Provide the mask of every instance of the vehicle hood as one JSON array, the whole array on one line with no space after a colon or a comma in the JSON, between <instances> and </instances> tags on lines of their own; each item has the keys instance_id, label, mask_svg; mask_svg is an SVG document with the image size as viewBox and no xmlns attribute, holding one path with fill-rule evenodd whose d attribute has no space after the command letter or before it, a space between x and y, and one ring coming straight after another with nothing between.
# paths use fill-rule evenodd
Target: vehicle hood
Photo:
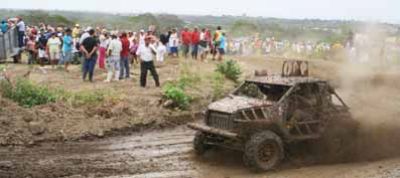
<instances>
[{"instance_id":1,"label":"vehicle hood","mask_svg":"<svg viewBox=\"0 0 400 178\"><path fill-rule=\"evenodd\" d=\"M208 110L216 111L220 112L229 113L233 113L239 110L255 107L268 106L272 105L274 103L271 101L261 100L259 99L246 97L244 96L230 96L218 101L213 103L208 106Z\"/></svg>"}]
</instances>

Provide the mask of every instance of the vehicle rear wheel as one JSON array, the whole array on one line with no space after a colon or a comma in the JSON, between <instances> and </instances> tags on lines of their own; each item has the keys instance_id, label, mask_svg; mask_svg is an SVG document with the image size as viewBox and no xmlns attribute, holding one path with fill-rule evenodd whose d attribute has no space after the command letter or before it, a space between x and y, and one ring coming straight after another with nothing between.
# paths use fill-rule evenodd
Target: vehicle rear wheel
<instances>
[{"instance_id":1,"label":"vehicle rear wheel","mask_svg":"<svg viewBox=\"0 0 400 178\"><path fill-rule=\"evenodd\" d=\"M245 148L244 157L244 161L247 166L249 166L257 171L267 171L272 169L278 165L284 157L283 144L281 139L278 135L273 132L269 131L263 131L265 132L258 133L252 136L250 140L246 143Z\"/></svg>"},{"instance_id":2,"label":"vehicle rear wheel","mask_svg":"<svg viewBox=\"0 0 400 178\"><path fill-rule=\"evenodd\" d=\"M207 145L206 143L206 139L207 139L205 134L202 132L197 132L194 139L193 144L195 152L198 155L202 155L211 148L211 145Z\"/></svg>"}]
</instances>

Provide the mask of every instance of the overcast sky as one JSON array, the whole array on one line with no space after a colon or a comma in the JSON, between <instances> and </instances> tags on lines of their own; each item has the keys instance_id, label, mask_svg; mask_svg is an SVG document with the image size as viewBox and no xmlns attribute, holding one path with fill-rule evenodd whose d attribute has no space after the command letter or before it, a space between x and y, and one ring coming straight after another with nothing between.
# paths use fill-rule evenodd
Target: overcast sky
<instances>
[{"instance_id":1,"label":"overcast sky","mask_svg":"<svg viewBox=\"0 0 400 178\"><path fill-rule=\"evenodd\" d=\"M0 0L1 8L43 9L74 10L82 10L112 12L123 12L140 13L147 12L162 13L185 14L214 15L239 15L246 14L250 16L278 17L283 18L305 18L361 20L383 21L400 23L400 0L196 0L116 0L109 0L105 1L95 0Z\"/></svg>"}]
</instances>

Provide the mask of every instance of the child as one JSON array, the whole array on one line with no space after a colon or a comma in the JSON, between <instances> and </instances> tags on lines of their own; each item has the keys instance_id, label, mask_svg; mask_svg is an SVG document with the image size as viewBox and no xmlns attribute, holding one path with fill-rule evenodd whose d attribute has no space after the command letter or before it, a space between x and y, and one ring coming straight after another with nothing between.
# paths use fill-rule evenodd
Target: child
<instances>
[{"instance_id":1,"label":"child","mask_svg":"<svg viewBox=\"0 0 400 178\"><path fill-rule=\"evenodd\" d=\"M27 42L27 49L29 54L28 59L28 63L29 65L34 63L34 59L35 61L37 50L36 52L35 38L34 36L30 36Z\"/></svg>"}]
</instances>

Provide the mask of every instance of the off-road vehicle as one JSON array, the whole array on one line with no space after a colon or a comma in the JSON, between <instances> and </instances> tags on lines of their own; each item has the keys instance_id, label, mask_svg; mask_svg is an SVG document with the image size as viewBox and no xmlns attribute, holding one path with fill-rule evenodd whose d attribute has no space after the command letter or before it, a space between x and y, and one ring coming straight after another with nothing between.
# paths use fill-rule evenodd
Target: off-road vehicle
<instances>
[{"instance_id":1,"label":"off-road vehicle","mask_svg":"<svg viewBox=\"0 0 400 178\"><path fill-rule=\"evenodd\" d=\"M266 171L274 168L285 158L285 146L292 143L320 139L328 135L332 136L331 131L338 131L336 135L329 140L332 146L340 149L344 141L347 131L353 132L358 125L352 118L348 107L328 82L317 78L309 77L308 61L284 61L281 75L259 75L266 72L257 72L255 77L246 81L242 84L227 97L209 105L205 115L205 124L189 124L188 126L197 131L194 140L194 149L197 154L202 154L214 146L218 146L243 151L243 157L245 164L259 171ZM334 150L335 154L340 150Z\"/></svg>"}]
</instances>

